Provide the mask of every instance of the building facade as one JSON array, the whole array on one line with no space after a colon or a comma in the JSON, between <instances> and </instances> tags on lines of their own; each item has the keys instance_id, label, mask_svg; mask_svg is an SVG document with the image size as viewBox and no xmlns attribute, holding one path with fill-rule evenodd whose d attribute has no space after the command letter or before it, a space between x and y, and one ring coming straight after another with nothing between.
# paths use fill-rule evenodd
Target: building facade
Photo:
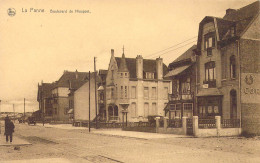
<instances>
[{"instance_id":1,"label":"building facade","mask_svg":"<svg viewBox=\"0 0 260 163\"><path fill-rule=\"evenodd\" d=\"M201 118L214 118L214 116L220 116L224 119L239 119L241 122L243 131L250 133L260 133L259 82L259 55L260 51L259 46L260 37L259 12L259 1L256 2L237 10L233 9L226 9L226 15L222 18L211 17L207 16L200 22L197 47L196 51L197 55L197 90L196 94L197 100L197 105L198 109L196 114ZM247 85L252 82L256 84Z\"/></svg>"},{"instance_id":2,"label":"building facade","mask_svg":"<svg viewBox=\"0 0 260 163\"><path fill-rule=\"evenodd\" d=\"M165 115L171 119L180 119L183 117L192 118L192 117L196 111L195 96L194 97L196 90L196 55L193 50L196 49L196 45L193 45L193 46L171 63L169 64L168 68L169 72L164 76L167 78L171 79L172 83L172 94L169 94L169 102L166 108L165 109Z\"/></svg>"},{"instance_id":3,"label":"building facade","mask_svg":"<svg viewBox=\"0 0 260 163\"><path fill-rule=\"evenodd\" d=\"M127 121L131 122L146 121L148 120L148 116L164 116L164 108L168 102L168 95L171 91L171 87L170 80L165 80L163 76L167 73L167 67L163 63L163 58L157 58L156 60L152 60L144 59L139 55L135 58L125 58L124 51L121 58L114 56L114 51L112 48L111 53L111 57L107 74L106 81L105 91L106 95L106 111L107 121L112 121L123 122Z\"/></svg>"}]
</instances>

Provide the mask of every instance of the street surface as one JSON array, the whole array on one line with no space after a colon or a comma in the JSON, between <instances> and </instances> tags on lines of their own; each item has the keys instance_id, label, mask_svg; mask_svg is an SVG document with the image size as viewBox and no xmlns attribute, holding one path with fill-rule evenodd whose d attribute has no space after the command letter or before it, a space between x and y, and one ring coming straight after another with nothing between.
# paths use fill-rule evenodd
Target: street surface
<instances>
[{"instance_id":1,"label":"street surface","mask_svg":"<svg viewBox=\"0 0 260 163\"><path fill-rule=\"evenodd\" d=\"M106 135L110 131L100 130L89 133L87 128L73 129L75 128L50 127L50 125L44 125L30 126L26 124L20 124L16 123L15 126L14 141L13 145L5 146L0 144L0 162L6 163L17 162L21 163L26 162L109 162L113 163L120 162L143 162L147 163L154 162L170 163L175 162L197 162L201 163L206 162L241 162L245 163L250 162L260 162L260 137L250 138L237 137L205 138L197 138L174 136L170 137L166 136L160 136L160 134L156 137L139 138L139 137L134 138L132 131L129 138L127 135L127 131L122 131L124 136ZM30 144L28 145L21 145L19 150L14 150L16 137L26 141ZM2 125L2 132L0 138L2 142L5 138L3 135L3 122ZM120 133L121 131L114 129L115 133ZM146 135L141 133L137 133L137 135Z\"/></svg>"}]
</instances>

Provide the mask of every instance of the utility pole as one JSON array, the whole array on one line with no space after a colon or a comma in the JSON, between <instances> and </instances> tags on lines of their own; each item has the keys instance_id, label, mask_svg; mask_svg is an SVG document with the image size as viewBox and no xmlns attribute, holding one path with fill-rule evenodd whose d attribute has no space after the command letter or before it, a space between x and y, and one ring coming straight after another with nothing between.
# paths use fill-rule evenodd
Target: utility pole
<instances>
[{"instance_id":1,"label":"utility pole","mask_svg":"<svg viewBox=\"0 0 260 163\"><path fill-rule=\"evenodd\" d=\"M97 82L96 81L96 57L94 57L94 67L95 81L95 110L96 114L95 123L96 130L97 128L97 100L96 89L97 91L96 86Z\"/></svg>"},{"instance_id":2,"label":"utility pole","mask_svg":"<svg viewBox=\"0 0 260 163\"><path fill-rule=\"evenodd\" d=\"M15 121L15 110L14 105L13 103L13 107L14 119L14 123Z\"/></svg>"},{"instance_id":3,"label":"utility pole","mask_svg":"<svg viewBox=\"0 0 260 163\"><path fill-rule=\"evenodd\" d=\"M23 123L25 123L25 97L24 100L24 114Z\"/></svg>"},{"instance_id":4,"label":"utility pole","mask_svg":"<svg viewBox=\"0 0 260 163\"><path fill-rule=\"evenodd\" d=\"M44 105L42 112L43 110L43 125L44 127L45 119L45 98L43 99Z\"/></svg>"},{"instance_id":5,"label":"utility pole","mask_svg":"<svg viewBox=\"0 0 260 163\"><path fill-rule=\"evenodd\" d=\"M89 72L89 133L90 131L90 70Z\"/></svg>"}]
</instances>

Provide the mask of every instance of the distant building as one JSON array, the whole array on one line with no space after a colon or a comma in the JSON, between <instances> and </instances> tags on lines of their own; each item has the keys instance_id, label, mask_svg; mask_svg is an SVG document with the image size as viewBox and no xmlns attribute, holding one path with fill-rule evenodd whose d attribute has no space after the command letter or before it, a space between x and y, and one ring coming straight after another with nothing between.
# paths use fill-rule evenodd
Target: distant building
<instances>
[{"instance_id":1,"label":"distant building","mask_svg":"<svg viewBox=\"0 0 260 163\"><path fill-rule=\"evenodd\" d=\"M197 67L197 85L198 90L196 94L198 108L194 113L201 118L214 118L214 116L218 115L222 117L222 119L241 119L242 129L246 133L260 134L260 95L259 91L260 71L259 61L260 57L260 24L259 9L260 3L258 1L237 10L233 9L226 9L226 15L222 18L207 16L200 22L196 54L198 54Z\"/></svg>"},{"instance_id":2,"label":"distant building","mask_svg":"<svg viewBox=\"0 0 260 163\"><path fill-rule=\"evenodd\" d=\"M84 72L78 72L77 70L74 72L64 71L63 75L62 75L58 81L54 83L54 87L52 89L52 100L53 116L54 120L59 121L69 121L69 98L70 88L70 84L75 83L79 83L84 82L88 73Z\"/></svg>"},{"instance_id":3,"label":"distant building","mask_svg":"<svg viewBox=\"0 0 260 163\"><path fill-rule=\"evenodd\" d=\"M43 82L40 84L38 84L38 89L37 100L39 103L39 109L38 113L41 113L39 114L37 115L37 119L42 119L43 114L42 113L45 113L45 116L49 118L52 118L53 114L52 101L52 89L54 85L53 83L43 83Z\"/></svg>"},{"instance_id":4,"label":"distant building","mask_svg":"<svg viewBox=\"0 0 260 163\"><path fill-rule=\"evenodd\" d=\"M107 121L125 122L126 120L130 122L147 121L149 116L155 115L162 116L164 115L163 109L167 105L168 101L168 94L171 90L170 80L166 80L162 77L167 74L167 67L163 63L163 58L158 58L155 60L144 59L139 55L135 58L125 58L124 51L121 58L114 56L114 51L112 48L111 52L111 56L108 70L106 80L105 90L106 98L105 100Z\"/></svg>"}]
</instances>

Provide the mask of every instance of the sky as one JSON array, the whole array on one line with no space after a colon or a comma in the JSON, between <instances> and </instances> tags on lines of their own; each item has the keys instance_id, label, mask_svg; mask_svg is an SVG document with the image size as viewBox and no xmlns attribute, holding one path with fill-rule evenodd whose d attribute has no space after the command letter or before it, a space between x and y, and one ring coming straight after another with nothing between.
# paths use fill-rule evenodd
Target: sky
<instances>
[{"instance_id":1,"label":"sky","mask_svg":"<svg viewBox=\"0 0 260 163\"><path fill-rule=\"evenodd\" d=\"M0 0L0 89L1 111L13 111L13 105L16 112L23 112L24 106L23 101L26 97L26 111L34 111L38 110L37 96L37 84L42 82L54 82L63 74L64 70L84 72L93 71L94 63L93 65L94 56L97 57L97 69L107 69L111 54L110 53L111 49L115 49L115 56L121 57L123 45L126 57L134 58L138 55L142 55L145 59L154 59L160 56L167 65L196 43L198 32L199 23L206 16L224 17L227 8L237 9L256 1L253 0L153 0L61 0ZM7 11L10 7L16 11L15 16L9 16ZM59 10L67 10L67 13L52 13L50 10L54 11ZM88 13L78 13L74 10L80 10ZM45 12L35 12L43 10ZM69 13L70 9L74 13Z\"/></svg>"}]
</instances>

